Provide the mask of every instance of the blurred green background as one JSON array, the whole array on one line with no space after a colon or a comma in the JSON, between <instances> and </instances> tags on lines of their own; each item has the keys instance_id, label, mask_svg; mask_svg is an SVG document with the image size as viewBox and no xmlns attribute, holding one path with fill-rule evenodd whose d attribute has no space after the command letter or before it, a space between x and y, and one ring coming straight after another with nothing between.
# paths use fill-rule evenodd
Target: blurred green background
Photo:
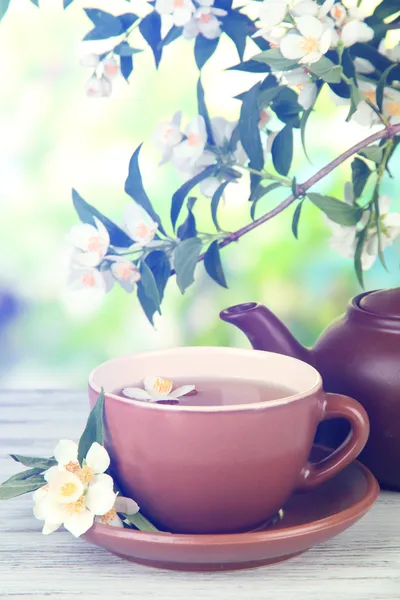
<instances>
[{"instance_id":1,"label":"blurred green background","mask_svg":"<svg viewBox=\"0 0 400 600\"><path fill-rule=\"evenodd\" d=\"M14 0L0 27L0 71L2 79L0 122L0 386L16 388L84 386L89 371L97 364L119 354L178 345L249 345L239 331L218 320L219 310L232 304L253 300L263 302L277 313L304 344L312 344L326 325L344 310L349 299L360 291L351 263L329 250L329 230L319 212L310 205L304 209L300 226L300 240L294 240L290 229L293 208L222 251L230 289L219 288L198 267L195 285L182 297L173 279L168 285L162 318L157 321L155 330L148 324L135 298L116 288L96 310L72 301L65 288L68 252L64 238L69 228L77 222L71 202L71 187L111 218L119 222L123 205L130 201L123 191L130 156L140 142L145 141L141 165L146 188L157 210L167 219L171 195L180 182L171 166L157 167L159 157L149 142L156 124L182 108L186 122L196 113L195 85L197 78L191 43L181 39L167 48L158 74L149 51L138 55L130 85L118 78L111 98L96 100L86 98L84 88L91 71L79 66L80 55L99 48L79 43L91 26L78 0L64 13L61 0L42 0L39 10L27 0ZM357 125L344 123L345 108L336 107L324 93L318 103L318 111L309 120L307 137L312 166L306 160L298 143L292 172L300 183L340 152L369 134ZM238 61L231 41L223 38L214 58L206 67L202 78L211 115L235 119L241 104L231 98L257 81L257 76L224 70ZM232 186L220 218L225 228L236 228L250 219L245 186ZM399 285L399 244L386 251L389 274L377 263L366 275L366 289ZM348 162L314 189L341 197L349 171ZM125 0L110 0L91 4L118 14L129 6ZM384 192L391 195L400 211L398 180L385 179ZM206 230L208 224L209 200L201 199L196 208ZM280 198L280 191L261 200L258 215L272 207ZM141 11L145 0L133 0L131 9ZM248 56L256 51L249 43Z\"/></svg>"}]
</instances>

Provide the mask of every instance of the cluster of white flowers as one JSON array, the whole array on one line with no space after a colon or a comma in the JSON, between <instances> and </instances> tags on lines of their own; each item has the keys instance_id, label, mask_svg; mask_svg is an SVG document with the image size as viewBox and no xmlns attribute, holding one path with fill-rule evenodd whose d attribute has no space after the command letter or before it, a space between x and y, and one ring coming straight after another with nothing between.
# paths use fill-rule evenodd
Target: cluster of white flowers
<instances>
[{"instance_id":1,"label":"cluster of white flowers","mask_svg":"<svg viewBox=\"0 0 400 600\"><path fill-rule=\"evenodd\" d=\"M357 226L342 226L327 219L332 232L332 236L330 240L330 247L342 256L346 258L354 258L357 242L357 234L361 228L365 227L369 219L369 211L365 211L363 217ZM397 237L400 236L400 213L396 212L389 213L392 201L390 197L386 195L381 195L378 200L380 218L381 244L382 250L390 246ZM369 228L366 240L361 257L362 270L367 270L371 268L375 262L378 255L379 245L379 235L376 227ZM352 184L349 182L345 184L344 193L345 202L352 205L354 201L354 197Z\"/></svg>"},{"instance_id":2,"label":"cluster of white flowers","mask_svg":"<svg viewBox=\"0 0 400 600\"><path fill-rule=\"evenodd\" d=\"M285 58L307 65L317 62L331 48L336 48L340 43L343 47L348 47L358 42L366 42L372 39L374 35L373 29L364 22L366 15L358 4L357 0L345 0L341 3L335 3L335 0L326 0L321 6L314 0L264 0L259 7L259 23L260 29L256 35L261 35L275 47L278 47Z\"/></svg>"},{"instance_id":3,"label":"cluster of white flowers","mask_svg":"<svg viewBox=\"0 0 400 600\"><path fill-rule=\"evenodd\" d=\"M98 55L92 53L84 56L81 60L81 65L93 69L93 73L86 85L86 93L89 98L98 98L110 96L112 92L112 82L118 75L120 71L120 67L119 63L114 56L110 56L101 61Z\"/></svg>"},{"instance_id":4,"label":"cluster of white flowers","mask_svg":"<svg viewBox=\"0 0 400 600\"><path fill-rule=\"evenodd\" d=\"M181 132L181 113L177 112L171 121L160 123L156 129L153 138L153 143L162 154L161 165L171 160L174 166L185 181L190 179L202 171L208 166L214 165L237 166L245 165L248 160L247 156L240 141L238 141L233 149L229 146L238 122L231 122L221 117L211 118L211 126L212 134L215 145L207 147L207 132L204 118L200 115L195 116ZM209 177L200 182L200 190L203 195L211 197L222 182L216 177Z\"/></svg>"},{"instance_id":5,"label":"cluster of white flowers","mask_svg":"<svg viewBox=\"0 0 400 600\"><path fill-rule=\"evenodd\" d=\"M359 81L359 88L365 99L360 102L355 113L352 116L352 121L366 127L372 127L380 122L379 117L371 104L377 107L376 100L376 85L366 81ZM400 91L385 86L383 93L382 113L391 125L395 125L400 123ZM329 92L336 105L350 105L350 99L341 98L330 89Z\"/></svg>"},{"instance_id":6,"label":"cluster of white flowers","mask_svg":"<svg viewBox=\"0 0 400 600\"><path fill-rule=\"evenodd\" d=\"M57 530L62 525L76 537L80 536L92 527L95 520L112 526L123 527L123 523L117 513L134 514L140 511L137 503L128 498L116 496L113 480L106 472L110 464L110 458L105 448L96 442L92 444L82 465L78 461L78 445L70 440L61 440L55 449L54 456L58 464L45 472L46 485L38 489L34 494L34 514L37 519L44 521L43 534L49 534Z\"/></svg>"},{"instance_id":7,"label":"cluster of white flowers","mask_svg":"<svg viewBox=\"0 0 400 600\"><path fill-rule=\"evenodd\" d=\"M118 255L118 249L110 248L110 235L100 219L94 218L95 225L81 223L73 227L68 234L67 239L74 249L72 257L68 286L72 291L87 296L89 301L94 304L100 301L105 294L111 290L115 282L128 292L132 292L136 283L140 280L140 274L136 264L124 256ZM133 252L145 248L150 248L158 243L154 239L159 225L154 222L144 209L134 203L125 206L123 212L123 223L122 228L134 242L129 250Z\"/></svg>"},{"instance_id":8,"label":"cluster of white flowers","mask_svg":"<svg viewBox=\"0 0 400 600\"><path fill-rule=\"evenodd\" d=\"M156 0L155 10L162 15L172 17L173 24L179 27L183 27L183 36L187 39L192 39L202 34L206 39L217 39L221 34L221 21L217 18L227 16L227 11L214 7L214 0Z\"/></svg>"}]
</instances>

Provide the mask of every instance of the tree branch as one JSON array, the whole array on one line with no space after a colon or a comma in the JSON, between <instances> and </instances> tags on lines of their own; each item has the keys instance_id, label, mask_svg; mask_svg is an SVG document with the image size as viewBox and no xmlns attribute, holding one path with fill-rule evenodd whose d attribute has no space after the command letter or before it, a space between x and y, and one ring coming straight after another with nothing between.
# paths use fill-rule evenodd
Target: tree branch
<instances>
[{"instance_id":1,"label":"tree branch","mask_svg":"<svg viewBox=\"0 0 400 600\"><path fill-rule=\"evenodd\" d=\"M222 248L239 239L244 235L271 219L283 211L295 201L297 197L304 194L309 188L322 179L347 159L369 145L378 140L385 138L393 138L396 134L400 134L400 124L392 126L389 126L384 129L369 136L350 148L328 164L302 184L296 186L297 190L297 195L292 194L280 204L276 207L251 223L232 233L219 243L219 248ZM204 257L203 253L199 258L200 262Z\"/></svg>"}]
</instances>

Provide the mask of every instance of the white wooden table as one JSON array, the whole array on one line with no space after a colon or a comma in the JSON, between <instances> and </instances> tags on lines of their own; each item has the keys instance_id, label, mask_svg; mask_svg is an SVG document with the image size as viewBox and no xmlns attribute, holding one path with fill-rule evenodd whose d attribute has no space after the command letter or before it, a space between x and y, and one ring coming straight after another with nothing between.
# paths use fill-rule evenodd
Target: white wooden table
<instances>
[{"instance_id":1,"label":"white wooden table","mask_svg":"<svg viewBox=\"0 0 400 600\"><path fill-rule=\"evenodd\" d=\"M185 573L156 570L126 562L63 531L45 537L41 535L41 523L33 517L31 496L26 496L0 503L0 599L36 599L73 600L77 598L103 600L133 599L184 600L195 598L205 600L400 600L400 494L384 492L368 515L352 528L334 539L288 562L252 570L222 573ZM86 392L29 391L15 392L0 391L0 481L17 471L18 465L4 455L10 452L50 457L58 440L62 438L78 439L87 418L88 410Z\"/></svg>"}]
</instances>

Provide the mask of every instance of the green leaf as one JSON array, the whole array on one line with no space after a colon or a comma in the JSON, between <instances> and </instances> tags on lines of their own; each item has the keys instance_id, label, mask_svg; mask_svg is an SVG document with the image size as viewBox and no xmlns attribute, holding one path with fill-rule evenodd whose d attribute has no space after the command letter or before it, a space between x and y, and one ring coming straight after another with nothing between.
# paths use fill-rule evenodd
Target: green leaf
<instances>
[{"instance_id":1,"label":"green leaf","mask_svg":"<svg viewBox=\"0 0 400 600\"><path fill-rule=\"evenodd\" d=\"M264 158L263 149L260 136L259 124L260 116L258 104L258 97L260 89L260 84L258 83L249 90L246 94L242 104L239 123L240 133L240 138L244 149L250 160L249 166L254 169L261 170L264 165Z\"/></svg>"},{"instance_id":2,"label":"green leaf","mask_svg":"<svg viewBox=\"0 0 400 600\"><path fill-rule=\"evenodd\" d=\"M48 458L30 457L14 454L10 454L10 456L13 460L31 468L46 470L53 466L57 465L57 461L53 458Z\"/></svg>"},{"instance_id":3,"label":"green leaf","mask_svg":"<svg viewBox=\"0 0 400 600\"><path fill-rule=\"evenodd\" d=\"M383 72L381 77L376 88L376 103L380 112L382 113L383 109L384 89L386 86L389 75L394 68L398 67L398 63L393 63Z\"/></svg>"},{"instance_id":4,"label":"green leaf","mask_svg":"<svg viewBox=\"0 0 400 600\"><path fill-rule=\"evenodd\" d=\"M8 9L10 4L10 0L0 0L0 20L4 17Z\"/></svg>"},{"instance_id":5,"label":"green leaf","mask_svg":"<svg viewBox=\"0 0 400 600\"><path fill-rule=\"evenodd\" d=\"M202 247L202 243L200 239L195 237L192 237L180 242L175 249L174 258L174 265L176 273L177 284L182 294L183 294L188 287L194 282L194 273Z\"/></svg>"},{"instance_id":6,"label":"green leaf","mask_svg":"<svg viewBox=\"0 0 400 600\"><path fill-rule=\"evenodd\" d=\"M184 240L192 237L196 237L197 234L196 221L195 217L193 213L193 207L196 201L196 197L188 198L187 206L188 210L188 214L186 219L178 229L177 234L178 238L183 241Z\"/></svg>"},{"instance_id":7,"label":"green leaf","mask_svg":"<svg viewBox=\"0 0 400 600\"><path fill-rule=\"evenodd\" d=\"M202 86L201 80L199 77L197 85L197 92L198 112L203 118L205 122L206 129L207 135L207 141L209 145L214 145L214 139L212 131L211 122L208 111L205 101L205 97L204 90ZM198 38L204 36L198 36Z\"/></svg>"},{"instance_id":8,"label":"green leaf","mask_svg":"<svg viewBox=\"0 0 400 600\"><path fill-rule=\"evenodd\" d=\"M230 39L232 40L236 47L240 60L243 60L244 53L246 45L247 35L251 33L254 28L254 24L249 17L235 10L230 10L222 22L223 26L223 30Z\"/></svg>"},{"instance_id":9,"label":"green leaf","mask_svg":"<svg viewBox=\"0 0 400 600\"><path fill-rule=\"evenodd\" d=\"M111 245L123 248L130 247L134 242L125 232L112 221L106 217L95 208L84 200L77 191L73 188L72 193L73 204L78 216L83 223L87 223L95 226L95 217L101 221L109 233Z\"/></svg>"},{"instance_id":10,"label":"green leaf","mask_svg":"<svg viewBox=\"0 0 400 600\"><path fill-rule=\"evenodd\" d=\"M125 56L133 56L133 55L138 53L143 52L143 50L134 48L129 45L127 41L123 41L114 48L113 52L118 55L122 57Z\"/></svg>"},{"instance_id":11,"label":"green leaf","mask_svg":"<svg viewBox=\"0 0 400 600\"><path fill-rule=\"evenodd\" d=\"M165 289L166 286L171 273L171 268L170 261L167 255L164 251L160 250L154 250L146 257L145 261L152 273L157 286L159 296L160 304L163 298Z\"/></svg>"},{"instance_id":12,"label":"green leaf","mask_svg":"<svg viewBox=\"0 0 400 600\"><path fill-rule=\"evenodd\" d=\"M139 267L141 278L137 285L137 295L140 303L149 321L153 326L153 317L156 311L161 315L160 302L160 293L153 273L146 261L142 260Z\"/></svg>"},{"instance_id":13,"label":"green leaf","mask_svg":"<svg viewBox=\"0 0 400 600\"><path fill-rule=\"evenodd\" d=\"M171 220L174 230L183 204L186 197L193 188L205 179L214 175L216 171L216 165L210 165L200 173L184 183L172 196L171 211Z\"/></svg>"},{"instance_id":14,"label":"green leaf","mask_svg":"<svg viewBox=\"0 0 400 600\"><path fill-rule=\"evenodd\" d=\"M265 73L270 72L270 68L267 64L251 59L247 61L242 62L227 69L228 70L235 70L254 73Z\"/></svg>"},{"instance_id":15,"label":"green leaf","mask_svg":"<svg viewBox=\"0 0 400 600\"><path fill-rule=\"evenodd\" d=\"M396 13L400 10L397 2L393 0L382 0L375 9L373 15L379 19L379 20L383 20L392 15Z\"/></svg>"},{"instance_id":16,"label":"green leaf","mask_svg":"<svg viewBox=\"0 0 400 600\"><path fill-rule=\"evenodd\" d=\"M284 86L277 98L276 97L270 106L277 116L283 123L288 124L292 127L296 127L300 126L299 113L304 110L298 103L298 96L295 91Z\"/></svg>"},{"instance_id":17,"label":"green leaf","mask_svg":"<svg viewBox=\"0 0 400 600\"><path fill-rule=\"evenodd\" d=\"M387 272L388 268L384 256L381 237L382 233L381 228L381 221L379 203L379 189L375 187L373 198L373 202L375 210L375 223L377 231L378 241L378 256L382 265Z\"/></svg>"},{"instance_id":18,"label":"green leaf","mask_svg":"<svg viewBox=\"0 0 400 600\"><path fill-rule=\"evenodd\" d=\"M338 83L341 81L342 69L340 65L335 65L330 59L323 55L318 62L314 63L309 66L309 70L315 75L319 78L326 82L331 83Z\"/></svg>"},{"instance_id":19,"label":"green leaf","mask_svg":"<svg viewBox=\"0 0 400 600\"><path fill-rule=\"evenodd\" d=\"M308 161L311 163L311 161L308 155L306 147L306 140L305 136L306 130L306 126L310 115L313 111L313 107L311 107L303 112L300 123L301 141L304 153Z\"/></svg>"},{"instance_id":20,"label":"green leaf","mask_svg":"<svg viewBox=\"0 0 400 600\"><path fill-rule=\"evenodd\" d=\"M260 184L255 190L253 194L249 197L252 202L250 213L252 219L255 220L255 211L259 201L262 198L270 192L277 188L281 187L281 183L275 182L264 187Z\"/></svg>"},{"instance_id":21,"label":"green leaf","mask_svg":"<svg viewBox=\"0 0 400 600\"><path fill-rule=\"evenodd\" d=\"M211 202L211 213L213 221L217 231L221 231L219 225L217 216L218 206L227 185L232 182L229 180L224 182L218 187L213 196Z\"/></svg>"},{"instance_id":22,"label":"green leaf","mask_svg":"<svg viewBox=\"0 0 400 600\"><path fill-rule=\"evenodd\" d=\"M32 468L18 473L10 477L4 484L5 485L6 484L10 485L15 482L25 481L26 482L32 479L33 478L37 478L38 475L42 475L43 473L46 469L38 468Z\"/></svg>"},{"instance_id":23,"label":"green leaf","mask_svg":"<svg viewBox=\"0 0 400 600\"><path fill-rule=\"evenodd\" d=\"M286 124L285 126L274 139L271 150L274 167L279 174L286 176L289 172L293 156L293 128Z\"/></svg>"},{"instance_id":24,"label":"green leaf","mask_svg":"<svg viewBox=\"0 0 400 600\"><path fill-rule=\"evenodd\" d=\"M163 50L161 34L161 15L155 10L145 16L141 21L139 27L140 32L147 43L148 43L152 50L154 57L156 68L159 66L162 56L162 50Z\"/></svg>"},{"instance_id":25,"label":"green leaf","mask_svg":"<svg viewBox=\"0 0 400 600\"><path fill-rule=\"evenodd\" d=\"M220 37L213 39L209 39L199 34L196 38L195 43L194 52L196 64L199 70L201 70L214 53L216 50L219 43Z\"/></svg>"},{"instance_id":26,"label":"green leaf","mask_svg":"<svg viewBox=\"0 0 400 600\"><path fill-rule=\"evenodd\" d=\"M226 288L228 287L226 281L221 262L218 241L213 241L205 253L204 264L206 271L211 278L222 287Z\"/></svg>"},{"instance_id":27,"label":"green leaf","mask_svg":"<svg viewBox=\"0 0 400 600\"><path fill-rule=\"evenodd\" d=\"M125 519L137 529L141 531L150 532L159 532L159 530L147 519L139 512L135 514L123 514L124 519Z\"/></svg>"},{"instance_id":28,"label":"green leaf","mask_svg":"<svg viewBox=\"0 0 400 600\"><path fill-rule=\"evenodd\" d=\"M75 0L63 0L63 5L64 9L68 8L68 6Z\"/></svg>"},{"instance_id":29,"label":"green leaf","mask_svg":"<svg viewBox=\"0 0 400 600\"><path fill-rule=\"evenodd\" d=\"M104 395L104 389L102 388L97 400L89 415L84 432L83 433L80 438L78 446L78 460L80 465L82 465L83 461L86 457L89 450L93 443L96 442L101 445L104 445L104 433L103 420L104 404L105 400Z\"/></svg>"},{"instance_id":30,"label":"green leaf","mask_svg":"<svg viewBox=\"0 0 400 600\"><path fill-rule=\"evenodd\" d=\"M130 159L128 175L125 184L125 192L148 213L153 220L158 223L160 231L165 234L159 215L155 212L149 199L144 189L139 166L139 156L142 145L140 145L135 151Z\"/></svg>"},{"instance_id":31,"label":"green leaf","mask_svg":"<svg viewBox=\"0 0 400 600\"><path fill-rule=\"evenodd\" d=\"M350 107L349 112L346 118L346 122L349 122L351 118L356 111L360 102L364 100L364 97L362 93L359 89L355 84L354 81L351 81L351 86Z\"/></svg>"},{"instance_id":32,"label":"green leaf","mask_svg":"<svg viewBox=\"0 0 400 600\"><path fill-rule=\"evenodd\" d=\"M303 203L303 201L302 201L298 203L294 212L292 223L292 231L295 238L298 239L298 229Z\"/></svg>"},{"instance_id":33,"label":"green leaf","mask_svg":"<svg viewBox=\"0 0 400 600\"><path fill-rule=\"evenodd\" d=\"M323 195L316 193L308 193L307 195L311 202L327 215L329 219L341 225L348 226L356 225L359 221L363 212L361 208L344 203L333 197Z\"/></svg>"},{"instance_id":34,"label":"green leaf","mask_svg":"<svg viewBox=\"0 0 400 600\"><path fill-rule=\"evenodd\" d=\"M366 163L362 159L356 158L351 162L352 177L352 181L355 199L359 198L362 194L364 190L366 184L371 173L371 171Z\"/></svg>"},{"instance_id":35,"label":"green leaf","mask_svg":"<svg viewBox=\"0 0 400 600\"><path fill-rule=\"evenodd\" d=\"M41 475L34 475L31 477L26 479L22 479L18 480L11 478L5 482L0 485L0 500L6 500L31 492L35 491L46 484L45 478Z\"/></svg>"},{"instance_id":36,"label":"green leaf","mask_svg":"<svg viewBox=\"0 0 400 600\"><path fill-rule=\"evenodd\" d=\"M164 46L168 45L177 39L181 36L183 31L183 27L179 27L175 25L173 25L167 33L165 37L162 41L162 45Z\"/></svg>"},{"instance_id":37,"label":"green leaf","mask_svg":"<svg viewBox=\"0 0 400 600\"><path fill-rule=\"evenodd\" d=\"M355 253L354 262L356 274L358 280L362 288L364 288L363 272L362 267L362 255L364 244L365 239L367 234L368 229L367 227L357 234L357 243Z\"/></svg>"},{"instance_id":38,"label":"green leaf","mask_svg":"<svg viewBox=\"0 0 400 600\"><path fill-rule=\"evenodd\" d=\"M282 91L282 87L278 85L276 87L270 88L265 89L260 91L258 98L258 105L260 109L261 109L269 105L278 95Z\"/></svg>"},{"instance_id":39,"label":"green leaf","mask_svg":"<svg viewBox=\"0 0 400 600\"><path fill-rule=\"evenodd\" d=\"M269 49L253 57L253 60L264 63L268 64L272 70L277 71L281 71L290 70L298 66L298 61L284 58L279 49Z\"/></svg>"},{"instance_id":40,"label":"green leaf","mask_svg":"<svg viewBox=\"0 0 400 600\"><path fill-rule=\"evenodd\" d=\"M359 155L378 164L381 162L383 153L382 148L378 146L370 146L359 152Z\"/></svg>"}]
</instances>

